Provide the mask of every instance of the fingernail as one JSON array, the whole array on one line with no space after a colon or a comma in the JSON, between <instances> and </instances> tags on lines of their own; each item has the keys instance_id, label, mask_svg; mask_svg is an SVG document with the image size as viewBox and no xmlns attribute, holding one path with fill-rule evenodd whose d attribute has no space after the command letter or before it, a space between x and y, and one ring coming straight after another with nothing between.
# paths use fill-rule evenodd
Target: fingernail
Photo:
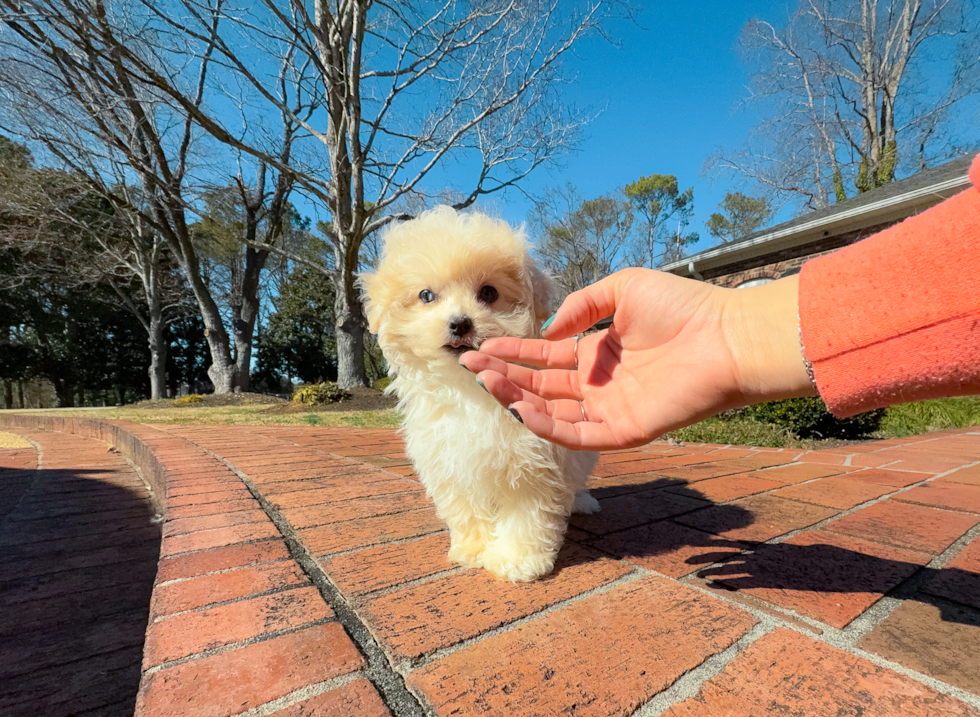
<instances>
[{"instance_id":1,"label":"fingernail","mask_svg":"<svg viewBox=\"0 0 980 717\"><path fill-rule=\"evenodd\" d=\"M549 327L551 325L555 318L556 314L554 314L544 322L541 327L541 331L543 331Z\"/></svg>"},{"instance_id":2,"label":"fingernail","mask_svg":"<svg viewBox=\"0 0 980 717\"><path fill-rule=\"evenodd\" d=\"M476 381L479 385L482 388L489 393L489 391L481 380L477 378Z\"/></svg>"},{"instance_id":3,"label":"fingernail","mask_svg":"<svg viewBox=\"0 0 980 717\"><path fill-rule=\"evenodd\" d=\"M516 409L511 407L507 409L514 417L517 421L523 424L524 422L522 418Z\"/></svg>"}]
</instances>

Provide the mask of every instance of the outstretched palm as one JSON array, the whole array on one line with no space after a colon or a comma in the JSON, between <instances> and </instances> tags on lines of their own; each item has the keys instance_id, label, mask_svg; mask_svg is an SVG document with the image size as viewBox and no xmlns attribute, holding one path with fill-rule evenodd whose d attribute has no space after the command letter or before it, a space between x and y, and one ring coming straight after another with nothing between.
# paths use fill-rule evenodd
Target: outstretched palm
<instances>
[{"instance_id":1,"label":"outstretched palm","mask_svg":"<svg viewBox=\"0 0 980 717\"><path fill-rule=\"evenodd\" d=\"M528 428L537 435L569 448L598 450L636 446L672 430L744 402L738 388L737 367L725 328L723 290L656 271L630 268L568 297L547 332L551 340L492 339L485 342L478 352L465 353L461 360L499 401L517 411ZM577 339L568 338L613 313L615 322L606 330ZM515 363L538 367L535 371Z\"/></svg>"}]
</instances>

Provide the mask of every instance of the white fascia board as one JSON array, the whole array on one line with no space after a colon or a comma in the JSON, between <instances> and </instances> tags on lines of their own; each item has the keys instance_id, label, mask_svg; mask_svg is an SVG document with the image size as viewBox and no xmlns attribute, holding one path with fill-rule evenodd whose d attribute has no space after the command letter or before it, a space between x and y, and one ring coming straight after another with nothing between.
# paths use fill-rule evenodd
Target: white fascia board
<instances>
[{"instance_id":1,"label":"white fascia board","mask_svg":"<svg viewBox=\"0 0 980 717\"><path fill-rule=\"evenodd\" d=\"M838 235L891 221L899 221L915 213L917 209L924 209L934 205L972 185L967 174L960 177L834 214L830 216L764 234L749 242L736 245L723 245L663 266L659 270L689 277L689 264L693 262L697 272L709 270L718 266L778 251L787 247Z\"/></svg>"}]
</instances>

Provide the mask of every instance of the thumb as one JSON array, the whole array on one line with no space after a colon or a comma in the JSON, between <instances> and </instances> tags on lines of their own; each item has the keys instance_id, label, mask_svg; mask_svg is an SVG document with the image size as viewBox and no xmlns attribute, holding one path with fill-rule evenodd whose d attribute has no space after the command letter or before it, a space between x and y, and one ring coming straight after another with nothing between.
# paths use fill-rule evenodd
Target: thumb
<instances>
[{"instance_id":1,"label":"thumb","mask_svg":"<svg viewBox=\"0 0 980 717\"><path fill-rule=\"evenodd\" d=\"M599 321L613 315L617 306L621 286L627 277L627 269L604 278L597 282L568 295L551 320L542 331L542 336L550 341L561 340L585 331Z\"/></svg>"}]
</instances>

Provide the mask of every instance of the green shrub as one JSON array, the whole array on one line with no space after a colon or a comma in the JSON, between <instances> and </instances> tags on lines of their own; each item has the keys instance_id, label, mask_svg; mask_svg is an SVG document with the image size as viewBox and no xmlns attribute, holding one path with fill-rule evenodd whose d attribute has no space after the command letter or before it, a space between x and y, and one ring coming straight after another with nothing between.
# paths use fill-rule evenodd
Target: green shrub
<instances>
[{"instance_id":1,"label":"green shrub","mask_svg":"<svg viewBox=\"0 0 980 717\"><path fill-rule=\"evenodd\" d=\"M338 402L351 398L351 394L343 390L335 382L321 382L323 383L310 384L303 386L295 391L292 398L293 402L308 405L321 405Z\"/></svg>"},{"instance_id":2,"label":"green shrub","mask_svg":"<svg viewBox=\"0 0 980 717\"><path fill-rule=\"evenodd\" d=\"M190 394L185 396L174 399L174 404L178 406L202 403L204 400L202 396L197 394Z\"/></svg>"},{"instance_id":3,"label":"green shrub","mask_svg":"<svg viewBox=\"0 0 980 717\"><path fill-rule=\"evenodd\" d=\"M392 377L386 376L374 382L373 388L379 391L385 391L392 382Z\"/></svg>"},{"instance_id":4,"label":"green shrub","mask_svg":"<svg viewBox=\"0 0 980 717\"><path fill-rule=\"evenodd\" d=\"M760 404L744 409L744 415L757 421L787 428L801 438L837 438L850 439L865 436L878 430L885 412L881 410L875 410L844 419L838 419L829 412L821 398L797 398Z\"/></svg>"}]
</instances>

